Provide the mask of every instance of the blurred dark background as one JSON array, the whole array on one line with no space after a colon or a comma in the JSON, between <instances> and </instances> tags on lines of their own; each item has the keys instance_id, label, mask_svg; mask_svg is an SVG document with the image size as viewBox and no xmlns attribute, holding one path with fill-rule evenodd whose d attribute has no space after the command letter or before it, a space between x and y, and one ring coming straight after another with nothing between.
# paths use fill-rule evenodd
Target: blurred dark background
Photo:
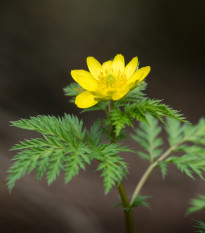
<instances>
[{"instance_id":1,"label":"blurred dark background","mask_svg":"<svg viewBox=\"0 0 205 233\"><path fill-rule=\"evenodd\" d=\"M74 0L10 1L0 0L0 156L0 233L46 233L71 233L99 233L124 232L123 218L121 210L112 206L117 200L117 192L114 188L109 195L104 196L102 183L99 173L95 172L96 164L92 164L86 172L82 172L66 186L62 177L58 178L54 184L48 187L44 179L38 183L32 174L18 181L15 188L9 196L6 184L6 171L11 164L12 152L8 152L12 145L20 140L34 136L32 132L28 132L9 127L9 121L41 114L62 115L66 113L80 113L76 106L68 102L68 98L63 95L62 88L72 81L70 74L71 69L86 69L86 56L94 56L101 62L108 60L118 53L124 54L127 63L133 56L138 56L141 66L151 65L152 70L147 78L148 86L147 93L149 97L163 99L165 103L183 112L189 121L196 123L200 117L205 116L204 102L205 98L204 56L205 50L205 0L200 0L193 1L135 0ZM136 232L145 233L189 233L194 232L194 222L192 218L205 220L205 212L202 211L189 217L184 216L190 198L195 197L196 193L205 194L205 186L204 182L190 180L171 166L164 182L159 171L155 171L152 176L144 187L143 194L151 196L150 202L151 210L140 207L135 211ZM126 159L130 164L130 174L125 182L129 193L133 191L136 183L148 164L132 155L127 155ZM87 125L91 124L95 117L101 117L101 112L94 116L88 113L79 115Z\"/></svg>"}]
</instances>

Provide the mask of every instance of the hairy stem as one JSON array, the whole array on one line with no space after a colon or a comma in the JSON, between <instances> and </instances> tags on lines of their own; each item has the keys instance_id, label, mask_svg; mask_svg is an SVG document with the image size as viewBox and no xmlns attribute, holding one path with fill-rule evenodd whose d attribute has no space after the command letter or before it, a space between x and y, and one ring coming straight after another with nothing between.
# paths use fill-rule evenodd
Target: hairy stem
<instances>
[{"instance_id":1,"label":"hairy stem","mask_svg":"<svg viewBox=\"0 0 205 233\"><path fill-rule=\"evenodd\" d=\"M162 161L170 155L172 151L178 147L180 145L186 141L184 140L179 143L171 147L162 154L156 161L151 164L150 165L146 170L144 174L143 174L136 187L133 193L130 203L130 205L132 205L134 201L139 194L142 188L150 175L154 169L158 166L158 162Z\"/></svg>"}]
</instances>

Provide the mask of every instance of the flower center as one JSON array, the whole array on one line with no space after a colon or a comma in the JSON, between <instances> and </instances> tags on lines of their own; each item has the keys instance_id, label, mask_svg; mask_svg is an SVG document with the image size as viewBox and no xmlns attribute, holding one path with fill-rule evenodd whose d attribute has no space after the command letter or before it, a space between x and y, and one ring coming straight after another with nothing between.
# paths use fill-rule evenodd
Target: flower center
<instances>
[{"instance_id":1,"label":"flower center","mask_svg":"<svg viewBox=\"0 0 205 233\"><path fill-rule=\"evenodd\" d=\"M123 88L127 81L127 79L125 75L120 73L120 70L117 76L113 74L113 70L110 70L109 74L106 69L106 71L105 72L101 72L98 77L99 89L105 91L116 91Z\"/></svg>"},{"instance_id":2,"label":"flower center","mask_svg":"<svg viewBox=\"0 0 205 233\"><path fill-rule=\"evenodd\" d=\"M112 87L115 82L115 77L111 74L110 74L104 79L106 79L106 83L107 87Z\"/></svg>"}]
</instances>

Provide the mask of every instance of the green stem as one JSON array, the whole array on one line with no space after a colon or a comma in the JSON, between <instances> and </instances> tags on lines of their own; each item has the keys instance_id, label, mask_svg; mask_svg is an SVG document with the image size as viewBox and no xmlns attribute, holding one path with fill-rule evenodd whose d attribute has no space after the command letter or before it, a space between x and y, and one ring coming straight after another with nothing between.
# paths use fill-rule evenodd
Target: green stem
<instances>
[{"instance_id":1,"label":"green stem","mask_svg":"<svg viewBox=\"0 0 205 233\"><path fill-rule=\"evenodd\" d=\"M130 205L132 205L134 201L139 194L146 181L154 169L158 166L158 162L162 161L170 155L172 151L178 147L180 145L186 141L184 140L181 141L181 142L171 147L166 151L154 162L148 167L138 183L135 189L130 202Z\"/></svg>"},{"instance_id":2,"label":"green stem","mask_svg":"<svg viewBox=\"0 0 205 233\"><path fill-rule=\"evenodd\" d=\"M133 211L131 207L130 209L131 204L130 206L129 201L126 193L125 188L122 181L121 181L118 187L118 191L120 195L121 200L124 211L124 215L125 223L126 233L134 233L134 228L133 215ZM115 143L116 139L114 130L115 130L114 126L111 125L110 132L111 138L112 136L111 143ZM110 100L108 103L108 114L112 109L112 103Z\"/></svg>"},{"instance_id":3,"label":"green stem","mask_svg":"<svg viewBox=\"0 0 205 233\"><path fill-rule=\"evenodd\" d=\"M133 212L131 208L130 207L129 201L126 194L124 186L122 182L123 181L121 181L118 187L118 189L121 199L124 211L125 224L126 232L127 233L134 233L134 227L133 216Z\"/></svg>"}]
</instances>

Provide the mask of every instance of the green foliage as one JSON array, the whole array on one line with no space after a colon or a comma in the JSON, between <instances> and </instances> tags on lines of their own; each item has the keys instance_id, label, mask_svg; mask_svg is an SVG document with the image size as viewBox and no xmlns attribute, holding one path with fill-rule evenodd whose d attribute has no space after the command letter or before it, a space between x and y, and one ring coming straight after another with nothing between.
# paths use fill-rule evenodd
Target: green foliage
<instances>
[{"instance_id":1,"label":"green foliage","mask_svg":"<svg viewBox=\"0 0 205 233\"><path fill-rule=\"evenodd\" d=\"M115 130L116 137L118 137L120 134L122 129L126 127L126 125L129 126L133 126L132 121L132 119L128 116L126 112L122 112L119 108L116 108L112 110L109 115L110 118L111 119L106 122L107 126L108 125L112 124L114 126Z\"/></svg>"},{"instance_id":2,"label":"green foliage","mask_svg":"<svg viewBox=\"0 0 205 233\"><path fill-rule=\"evenodd\" d=\"M166 163L174 163L180 171L184 172L189 177L193 178L193 172L197 174L203 180L203 173L205 170L205 147L204 149L205 143L205 120L201 119L198 124L194 125L185 124L181 124L173 119L168 119L167 122L166 129L168 136L168 140L173 152L175 153L180 152L180 156L175 156L169 157L166 161Z\"/></svg>"},{"instance_id":3,"label":"green foliage","mask_svg":"<svg viewBox=\"0 0 205 233\"><path fill-rule=\"evenodd\" d=\"M191 178L194 179L193 172L197 174L201 179L204 179L202 174L205 170L205 159L203 158L199 158L198 155L186 154L179 157L172 156L167 159L166 162L169 163L174 163L179 170L184 173Z\"/></svg>"},{"instance_id":4,"label":"green foliage","mask_svg":"<svg viewBox=\"0 0 205 233\"><path fill-rule=\"evenodd\" d=\"M112 102L111 110L108 112L108 101L101 102L94 106L82 111L104 110L107 114L107 118L104 122L96 121L89 131L84 128L83 123L76 116L65 115L63 118L51 116L39 116L12 122L10 125L24 129L36 131L42 135L41 137L23 141L14 146L12 149L19 151L14 158L14 163L9 170L8 183L9 191L14 187L16 180L20 179L23 175L28 174L35 170L37 179L41 179L45 173L48 184L51 184L63 171L65 175L65 182L68 182L79 173L80 169L85 169L87 165L94 159L99 162L97 169L103 178L105 193L109 192L113 185L118 185L123 178L127 173L127 165L119 153L125 151L132 151L116 143L108 143L102 142L107 131L111 141L116 141L123 135L122 130L127 126L133 127L133 120L139 121L139 126L132 138L141 145L143 150L138 152L141 157L148 160L155 167L160 167L164 179L167 172L167 164L174 163L180 171L193 178L195 172L202 180L205 169L205 119L201 119L199 123L195 126L189 125L182 115L177 111L162 103L161 100L150 99L145 96L146 83L142 83L120 100ZM162 129L158 121L165 123L170 148L163 153L161 147L163 142L160 136ZM64 89L65 95L74 97L80 92L85 91L76 83L72 83ZM138 196L134 202L133 207L140 205L148 206L145 201L147 196ZM107 130L105 125L115 130ZM168 156L174 153L170 158Z\"/></svg>"},{"instance_id":5,"label":"green foliage","mask_svg":"<svg viewBox=\"0 0 205 233\"><path fill-rule=\"evenodd\" d=\"M164 122L164 117L168 116L181 121L185 122L185 120L184 118L178 111L174 110L166 105L161 103L163 101L159 100L145 98L141 98L143 99L138 100L133 103L129 104L127 104L125 108L125 112L129 113L130 117L137 120L147 123L146 114L147 113L151 115L162 122L163 124Z\"/></svg>"},{"instance_id":6,"label":"green foliage","mask_svg":"<svg viewBox=\"0 0 205 233\"><path fill-rule=\"evenodd\" d=\"M128 210L132 209L141 205L145 207L150 209L150 207L149 203L145 200L151 197L147 196L138 195L135 199L131 206L128 208L125 209ZM114 203L114 207L123 207L122 201L121 200L119 196L119 200L115 205Z\"/></svg>"},{"instance_id":7,"label":"green foliage","mask_svg":"<svg viewBox=\"0 0 205 233\"><path fill-rule=\"evenodd\" d=\"M29 119L23 119L18 121L12 122L11 121L11 126L14 126L23 129L36 131L44 135L48 135L53 136L59 140L68 141L71 143L74 143L76 138L80 140L84 138L85 134L85 130L83 130L83 122L78 119L77 117L70 115L65 114L65 117L63 118L51 116L42 116L32 117Z\"/></svg>"},{"instance_id":8,"label":"green foliage","mask_svg":"<svg viewBox=\"0 0 205 233\"><path fill-rule=\"evenodd\" d=\"M205 195L198 195L198 197L194 199L191 200L190 203L191 206L188 209L186 213L187 215L190 214L194 213L195 212L200 211L205 208Z\"/></svg>"},{"instance_id":9,"label":"green foliage","mask_svg":"<svg viewBox=\"0 0 205 233\"><path fill-rule=\"evenodd\" d=\"M197 144L205 146L205 118L201 118L198 123L198 124L194 125L196 126L191 126L191 125L184 130L184 134L187 141Z\"/></svg>"},{"instance_id":10,"label":"green foliage","mask_svg":"<svg viewBox=\"0 0 205 233\"><path fill-rule=\"evenodd\" d=\"M164 118L168 116L169 117L179 120L183 122L187 122L186 121L182 115L177 111L172 109L166 105L161 103L161 100L148 99L148 98L141 96L137 97L139 98L129 98L129 102L124 103L124 98L128 101L127 97L125 97L118 101L113 103L114 106L112 110L109 114L107 121L106 119L106 124L108 125L113 124L111 125L115 126L115 132L117 137L120 133L120 132L125 126L129 126L133 127L133 120L136 120L144 123L149 125L148 120L146 116L151 115L157 119L164 123Z\"/></svg>"},{"instance_id":11,"label":"green foliage","mask_svg":"<svg viewBox=\"0 0 205 233\"><path fill-rule=\"evenodd\" d=\"M78 174L80 169L86 170L85 169L86 164L90 164L91 160L95 159L99 161L98 170L101 170L105 188L105 193L109 192L112 186L120 182L127 172L127 165L118 154L120 151L131 151L128 149L118 144L100 144L103 134L102 125L100 121L96 121L91 127L90 132L83 128L83 123L76 116L65 115L64 117L44 116L31 117L30 119L23 119L12 123L12 125L23 129L34 130L42 134L43 138L37 138L23 141L14 146L11 150L21 150L13 159L15 162L9 170L8 183L9 191L14 187L16 181L26 174L32 172L35 168L37 179L42 178L43 174L46 174L48 184L51 184L60 174L62 170L65 175L65 183L69 182L72 178Z\"/></svg>"},{"instance_id":12,"label":"green foliage","mask_svg":"<svg viewBox=\"0 0 205 233\"><path fill-rule=\"evenodd\" d=\"M182 126L180 121L176 120L172 118L167 118L166 126L166 130L168 137L168 141L171 147L172 146L176 145L176 144L181 142L184 136L183 133L184 128L185 130L186 125L184 125Z\"/></svg>"},{"instance_id":13,"label":"green foliage","mask_svg":"<svg viewBox=\"0 0 205 233\"><path fill-rule=\"evenodd\" d=\"M181 143L182 141L185 142L189 142L191 143L199 146L199 149L201 146L205 146L205 119L203 118L201 118L197 125L184 124L182 125L178 122L173 119L168 119L167 121L166 130L168 134L168 140L171 146L172 146L175 144Z\"/></svg>"},{"instance_id":14,"label":"green foliage","mask_svg":"<svg viewBox=\"0 0 205 233\"><path fill-rule=\"evenodd\" d=\"M183 124L177 120L172 118L167 118L166 128L165 129L167 133L170 146L162 155L162 150L159 148L163 142L159 136L162 129L158 124L158 121L150 115L146 115L147 123L139 123L139 128L135 130L135 134L131 136L134 140L140 144L145 151L139 151L138 153L141 157L150 161L150 163L156 162L156 166L159 166L161 169L163 179L167 172L167 165L171 163L175 164L177 168L191 178L194 179L194 173L204 180L203 175L205 168L205 120L201 119L198 124L194 125L187 124ZM175 154L174 156L171 154ZM171 155L171 157L167 157Z\"/></svg>"},{"instance_id":15,"label":"green foliage","mask_svg":"<svg viewBox=\"0 0 205 233\"><path fill-rule=\"evenodd\" d=\"M137 142L143 147L144 151L141 151L137 152L141 157L148 160L152 163L156 157L157 157L162 153L162 149L160 148L159 148L163 143L162 139L159 135L163 127L159 126L158 122L155 118L150 115L147 115L146 117L148 124L146 124L142 122L140 122L139 126L140 127L135 130L135 134L131 135L132 139Z\"/></svg>"},{"instance_id":16,"label":"green foliage","mask_svg":"<svg viewBox=\"0 0 205 233\"><path fill-rule=\"evenodd\" d=\"M100 121L96 121L91 128L90 132L87 133L86 140L88 144L92 150L91 157L92 155L92 159L96 159L99 163L97 170L102 172L101 177L102 175L105 189L105 193L107 194L113 186L119 183L127 173L127 166L125 162L123 161L122 157L118 155L121 152L131 152L131 150L126 147L120 145L116 143L102 143L100 144L101 139L103 135L103 131L102 126Z\"/></svg>"},{"instance_id":17,"label":"green foliage","mask_svg":"<svg viewBox=\"0 0 205 233\"><path fill-rule=\"evenodd\" d=\"M86 141L90 147L91 146L92 148L96 148L99 144L103 136L102 124L100 120L96 120L98 121L95 121L90 130L90 132L87 131L86 137Z\"/></svg>"},{"instance_id":18,"label":"green foliage","mask_svg":"<svg viewBox=\"0 0 205 233\"><path fill-rule=\"evenodd\" d=\"M84 90L78 83L74 82L72 83L71 83L63 89L65 95L68 96L76 96L80 93L84 91Z\"/></svg>"},{"instance_id":19,"label":"green foliage","mask_svg":"<svg viewBox=\"0 0 205 233\"><path fill-rule=\"evenodd\" d=\"M198 225L196 226L194 226L200 230L194 231L197 233L205 233L205 223L203 221L195 220Z\"/></svg>"},{"instance_id":20,"label":"green foliage","mask_svg":"<svg viewBox=\"0 0 205 233\"><path fill-rule=\"evenodd\" d=\"M12 122L12 125L23 129L34 130L43 134L43 138L39 138L23 141L13 147L12 150L21 150L14 158L15 162L9 170L8 183L9 191L14 187L16 181L28 172L29 173L35 169L38 180L45 174L49 185L60 175L61 170L65 170L65 179L67 183L73 176L78 174L80 168L85 169L85 163L90 164L90 150L87 145L83 142L86 132L83 128L83 122L74 116L66 115L62 118L59 118L51 116L44 116L32 117L29 119L25 119L14 122Z\"/></svg>"},{"instance_id":21,"label":"green foliage","mask_svg":"<svg viewBox=\"0 0 205 233\"><path fill-rule=\"evenodd\" d=\"M135 199L133 203L130 208L134 208L140 206L140 205L144 206L148 208L150 208L150 206L148 202L145 200L149 198L149 196L146 196L138 195Z\"/></svg>"},{"instance_id":22,"label":"green foliage","mask_svg":"<svg viewBox=\"0 0 205 233\"><path fill-rule=\"evenodd\" d=\"M79 173L79 169L81 168L81 169L85 170L85 165L86 163L89 164L91 159L90 156L91 151L90 150L85 144L81 143L80 144L76 149L76 147L70 148L70 156L67 156L65 159L65 179L66 183L70 181L73 177Z\"/></svg>"},{"instance_id":23,"label":"green foliage","mask_svg":"<svg viewBox=\"0 0 205 233\"><path fill-rule=\"evenodd\" d=\"M109 192L113 185L119 184L123 177L125 177L127 173L127 166L125 162L123 161L122 157L117 154L120 152L126 151L129 152L131 151L128 148L121 146L117 144L101 144L95 149L94 153L95 159L99 160L99 164L97 170L102 170L102 175L106 194Z\"/></svg>"},{"instance_id":24,"label":"green foliage","mask_svg":"<svg viewBox=\"0 0 205 233\"><path fill-rule=\"evenodd\" d=\"M167 173L167 162L165 161L166 162L162 161L158 161L157 165L161 168L162 179L163 178L164 179Z\"/></svg>"}]
</instances>

